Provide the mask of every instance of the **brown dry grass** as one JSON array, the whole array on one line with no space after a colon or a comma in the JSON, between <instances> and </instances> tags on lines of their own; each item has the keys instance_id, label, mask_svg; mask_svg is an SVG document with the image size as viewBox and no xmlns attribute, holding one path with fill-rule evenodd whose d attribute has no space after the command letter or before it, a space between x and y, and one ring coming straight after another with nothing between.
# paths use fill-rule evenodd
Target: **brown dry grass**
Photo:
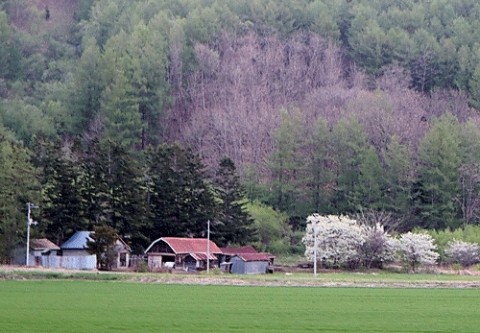
<instances>
[{"instance_id":1,"label":"brown dry grass","mask_svg":"<svg viewBox=\"0 0 480 333\"><path fill-rule=\"evenodd\" d=\"M294 273L278 273L271 275L242 276L219 273L207 275L205 272L193 274L148 273L116 272L76 271L61 269L48 269L39 267L5 266L0 266L0 279L16 279L20 280L33 279L66 279L109 280L142 283L168 284L204 285L267 286L272 287L351 287L374 288L480 288L480 273L472 269L457 272L447 271L446 268L427 274L407 274L376 272L355 273L351 272L323 272L314 277L310 274Z\"/></svg>"}]
</instances>

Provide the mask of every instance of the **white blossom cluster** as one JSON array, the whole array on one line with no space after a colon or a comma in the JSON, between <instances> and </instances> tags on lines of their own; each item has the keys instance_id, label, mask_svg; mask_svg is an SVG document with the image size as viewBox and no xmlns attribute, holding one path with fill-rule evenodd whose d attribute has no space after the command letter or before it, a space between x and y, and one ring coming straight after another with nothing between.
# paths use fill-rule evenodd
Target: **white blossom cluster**
<instances>
[{"instance_id":1,"label":"white blossom cluster","mask_svg":"<svg viewBox=\"0 0 480 333\"><path fill-rule=\"evenodd\" d=\"M306 249L305 255L309 261L314 261L315 235L317 240L317 261L328 267L356 267L363 265L370 267L372 263L378 264L393 260L393 243L390 237L383 229L380 225L373 227L362 226L358 225L356 221L346 216L336 216L332 215L324 216L317 214L313 214L307 218L307 226L306 233L303 239Z\"/></svg>"},{"instance_id":2,"label":"white blossom cluster","mask_svg":"<svg viewBox=\"0 0 480 333\"><path fill-rule=\"evenodd\" d=\"M317 214L312 214L307 219L306 235L302 238L306 248L305 255L308 260L314 261L316 244L316 253L317 261L326 267L340 268L357 267L362 266L366 268L379 267L386 263L394 261L396 254L413 272L420 265L434 265L439 257L432 237L427 234L415 234L410 232L402 235L397 239L393 239L379 223L373 226L359 225L357 221L345 216L336 216L332 215L324 216Z\"/></svg>"},{"instance_id":3,"label":"white blossom cluster","mask_svg":"<svg viewBox=\"0 0 480 333\"><path fill-rule=\"evenodd\" d=\"M430 235L423 233L418 234L409 232L408 233L402 234L398 240L396 245L398 253L402 261L414 271L420 265L432 265L436 263L440 255L436 252L436 246L433 239Z\"/></svg>"},{"instance_id":4,"label":"white blossom cluster","mask_svg":"<svg viewBox=\"0 0 480 333\"><path fill-rule=\"evenodd\" d=\"M471 243L458 240L455 240L448 243L446 248L445 253L451 263L456 263L460 264L465 267L475 264L480 262L480 249L479 245L475 243Z\"/></svg>"}]
</instances>

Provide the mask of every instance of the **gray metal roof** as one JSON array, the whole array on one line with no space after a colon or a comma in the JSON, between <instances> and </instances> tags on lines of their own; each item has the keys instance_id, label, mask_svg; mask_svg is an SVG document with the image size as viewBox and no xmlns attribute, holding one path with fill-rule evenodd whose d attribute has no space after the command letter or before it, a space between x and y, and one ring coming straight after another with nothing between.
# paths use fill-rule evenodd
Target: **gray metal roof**
<instances>
[{"instance_id":1,"label":"gray metal roof","mask_svg":"<svg viewBox=\"0 0 480 333\"><path fill-rule=\"evenodd\" d=\"M91 232L89 231L78 231L64 243L61 245L61 249L71 249L69 250L78 249L85 249L88 247L87 244L87 240L92 241L94 240L90 237Z\"/></svg>"},{"instance_id":2,"label":"gray metal roof","mask_svg":"<svg viewBox=\"0 0 480 333\"><path fill-rule=\"evenodd\" d=\"M59 247L55 244L49 240L45 238L41 238L43 239L30 239L30 248L34 250L42 250L40 251L47 250L60 250L60 247Z\"/></svg>"}]
</instances>

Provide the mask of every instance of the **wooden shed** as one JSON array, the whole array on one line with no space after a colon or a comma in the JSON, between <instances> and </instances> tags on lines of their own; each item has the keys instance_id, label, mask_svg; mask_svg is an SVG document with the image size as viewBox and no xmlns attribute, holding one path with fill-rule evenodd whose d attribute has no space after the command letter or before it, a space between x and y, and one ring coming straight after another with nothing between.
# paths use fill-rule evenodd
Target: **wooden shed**
<instances>
[{"instance_id":1,"label":"wooden shed","mask_svg":"<svg viewBox=\"0 0 480 333\"><path fill-rule=\"evenodd\" d=\"M39 239L30 239L29 246L29 265L48 267L50 257L56 258L60 249L60 247L49 240L45 238ZM14 251L14 258L13 262L18 265L26 265L26 249L24 245Z\"/></svg>"},{"instance_id":2,"label":"wooden shed","mask_svg":"<svg viewBox=\"0 0 480 333\"><path fill-rule=\"evenodd\" d=\"M263 253L246 253L242 254L234 255L230 260L231 265L230 272L234 274L262 274L267 273L270 265L270 260L269 256Z\"/></svg>"},{"instance_id":3,"label":"wooden shed","mask_svg":"<svg viewBox=\"0 0 480 333\"><path fill-rule=\"evenodd\" d=\"M94 233L90 231L77 231L74 235L61 245L62 255L64 256L62 265L66 268L75 269L92 269L96 268L96 259L95 255L91 255L88 250L87 241L93 241L93 239L90 235ZM131 252L131 248L119 237L115 243L114 251L116 256L112 268L117 269L127 268L129 265L129 259Z\"/></svg>"},{"instance_id":4,"label":"wooden shed","mask_svg":"<svg viewBox=\"0 0 480 333\"><path fill-rule=\"evenodd\" d=\"M273 267L275 256L269 253L262 252L258 252L252 245L246 245L248 246L234 247L227 247L221 248L223 253L220 257L220 267L222 271L240 274L257 274L255 273L246 273L244 269L238 268L244 264L237 262L236 264L235 273L232 269L234 261L239 258L243 258L243 261L246 262L256 261L263 262L265 258L268 258L268 265L266 270L270 273L273 269ZM257 263L258 266L264 266L264 263ZM254 266L253 262L246 265L249 266ZM238 257L238 258L232 261L233 257ZM260 273L266 273L264 271Z\"/></svg>"},{"instance_id":5,"label":"wooden shed","mask_svg":"<svg viewBox=\"0 0 480 333\"><path fill-rule=\"evenodd\" d=\"M218 257L222 252L215 243L204 238L188 238L164 237L156 240L146 249L145 254L147 254L149 268L153 270L167 267L170 268L174 262L176 268L182 268L185 270L199 270L206 269L207 259L211 267L218 267Z\"/></svg>"}]
</instances>

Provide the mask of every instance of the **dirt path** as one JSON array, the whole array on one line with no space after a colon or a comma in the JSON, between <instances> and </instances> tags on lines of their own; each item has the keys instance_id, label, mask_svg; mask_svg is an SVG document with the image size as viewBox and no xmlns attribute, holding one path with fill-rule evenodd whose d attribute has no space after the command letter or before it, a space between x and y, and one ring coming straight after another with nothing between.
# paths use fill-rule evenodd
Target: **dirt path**
<instances>
[{"instance_id":1,"label":"dirt path","mask_svg":"<svg viewBox=\"0 0 480 333\"><path fill-rule=\"evenodd\" d=\"M163 284L206 285L258 286L281 287L344 287L367 288L480 288L480 275L469 279L454 278L446 280L441 278L424 280L407 277L403 280L398 278L394 279L369 275L353 275L346 278L338 279L320 275L316 278L301 276L296 276L292 274L281 274L254 276L214 275L196 274L137 273L121 272L108 272L74 271L62 269L55 269L29 268L17 266L0 266L0 280L54 279L103 280L140 283Z\"/></svg>"}]
</instances>

